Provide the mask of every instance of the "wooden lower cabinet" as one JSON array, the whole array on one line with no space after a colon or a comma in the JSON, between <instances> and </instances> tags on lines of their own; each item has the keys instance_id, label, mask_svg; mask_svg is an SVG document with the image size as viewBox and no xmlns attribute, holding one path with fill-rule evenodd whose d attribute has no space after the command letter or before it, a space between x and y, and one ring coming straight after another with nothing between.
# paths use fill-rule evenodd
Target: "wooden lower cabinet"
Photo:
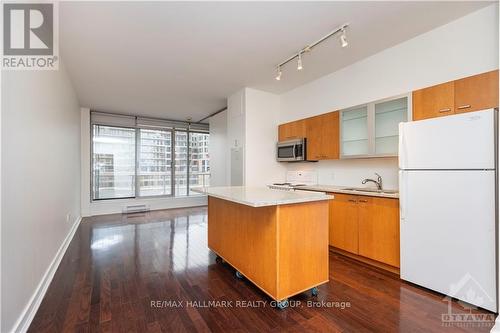
<instances>
[{"instance_id":1,"label":"wooden lower cabinet","mask_svg":"<svg viewBox=\"0 0 500 333\"><path fill-rule=\"evenodd\" d=\"M328 239L327 235L328 225L328 201L319 201L259 207L253 207L209 196L208 201L208 247L263 291L275 300L279 301L297 294L327 282L329 278Z\"/></svg>"},{"instance_id":2,"label":"wooden lower cabinet","mask_svg":"<svg viewBox=\"0 0 500 333\"><path fill-rule=\"evenodd\" d=\"M329 240L331 245L337 248L357 254L358 252L358 212L357 199L355 195L338 194L334 194L334 199L331 200L329 207Z\"/></svg>"},{"instance_id":3,"label":"wooden lower cabinet","mask_svg":"<svg viewBox=\"0 0 500 333\"><path fill-rule=\"evenodd\" d=\"M351 254L383 264L379 267L385 268L384 264L394 268L400 268L399 207L399 199L332 193L335 198L330 201L329 210L329 245L346 253Z\"/></svg>"},{"instance_id":4,"label":"wooden lower cabinet","mask_svg":"<svg viewBox=\"0 0 500 333\"><path fill-rule=\"evenodd\" d=\"M399 208L399 200L386 198L374 197L366 197L358 199L359 244L358 253L359 255L396 267L400 267Z\"/></svg>"}]
</instances>

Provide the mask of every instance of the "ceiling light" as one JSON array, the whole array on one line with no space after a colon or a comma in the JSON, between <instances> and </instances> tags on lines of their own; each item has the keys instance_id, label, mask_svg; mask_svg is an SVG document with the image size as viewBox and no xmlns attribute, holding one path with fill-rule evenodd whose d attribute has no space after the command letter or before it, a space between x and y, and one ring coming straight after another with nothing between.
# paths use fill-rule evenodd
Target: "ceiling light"
<instances>
[{"instance_id":1,"label":"ceiling light","mask_svg":"<svg viewBox=\"0 0 500 333\"><path fill-rule=\"evenodd\" d=\"M299 52L298 55L297 70L302 70L303 68L302 63L301 52Z\"/></svg>"},{"instance_id":2,"label":"ceiling light","mask_svg":"<svg viewBox=\"0 0 500 333\"><path fill-rule=\"evenodd\" d=\"M280 79L281 81L282 70L281 72L281 68L279 65L277 68L277 74L275 78L275 79L279 81Z\"/></svg>"},{"instance_id":3,"label":"ceiling light","mask_svg":"<svg viewBox=\"0 0 500 333\"><path fill-rule=\"evenodd\" d=\"M347 45L348 47L348 42L345 29L350 25L345 23L321 38L310 44L306 46L298 52L289 57L285 60L278 64L276 68L277 72L275 79L280 81L282 73L281 68L288 63L296 59L297 57L297 70L303 70L302 59L302 53L309 52L318 45L333 36L341 33L340 38L341 45L344 49Z\"/></svg>"},{"instance_id":4,"label":"ceiling light","mask_svg":"<svg viewBox=\"0 0 500 333\"><path fill-rule=\"evenodd\" d=\"M343 47L343 48L348 46L348 43L345 31L345 29L342 29L342 33L340 37L341 46Z\"/></svg>"}]
</instances>

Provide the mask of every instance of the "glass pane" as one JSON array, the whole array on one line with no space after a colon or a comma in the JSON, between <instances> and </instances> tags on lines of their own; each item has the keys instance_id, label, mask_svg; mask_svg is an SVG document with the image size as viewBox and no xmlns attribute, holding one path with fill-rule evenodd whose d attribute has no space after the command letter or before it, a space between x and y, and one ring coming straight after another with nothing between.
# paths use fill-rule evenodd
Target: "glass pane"
<instances>
[{"instance_id":1,"label":"glass pane","mask_svg":"<svg viewBox=\"0 0 500 333\"><path fill-rule=\"evenodd\" d=\"M407 108L408 106L407 97L403 97L395 100L375 104L375 150L376 154L397 154L398 150L399 123L407 121Z\"/></svg>"},{"instance_id":2,"label":"glass pane","mask_svg":"<svg viewBox=\"0 0 500 333\"><path fill-rule=\"evenodd\" d=\"M278 150L278 157L281 158L289 158L294 157L294 146L288 146L284 147L279 147Z\"/></svg>"},{"instance_id":3,"label":"glass pane","mask_svg":"<svg viewBox=\"0 0 500 333\"><path fill-rule=\"evenodd\" d=\"M351 155L357 155L368 154L369 147L368 136L368 110L366 105L358 108L342 111L342 154L346 156Z\"/></svg>"},{"instance_id":4,"label":"glass pane","mask_svg":"<svg viewBox=\"0 0 500 333\"><path fill-rule=\"evenodd\" d=\"M187 132L180 131L176 131L175 134L175 192L175 196L183 196L187 195L187 153Z\"/></svg>"},{"instance_id":5,"label":"glass pane","mask_svg":"<svg viewBox=\"0 0 500 333\"><path fill-rule=\"evenodd\" d=\"M172 134L170 131L160 130L140 129L139 167L138 165L139 196L146 196L171 195L171 164L172 160L171 151L172 146L171 144Z\"/></svg>"},{"instance_id":6,"label":"glass pane","mask_svg":"<svg viewBox=\"0 0 500 333\"><path fill-rule=\"evenodd\" d=\"M135 197L135 129L114 127L98 125L93 125L93 166L92 170L93 174L93 199L101 199Z\"/></svg>"},{"instance_id":7,"label":"glass pane","mask_svg":"<svg viewBox=\"0 0 500 333\"><path fill-rule=\"evenodd\" d=\"M209 134L205 133L196 133L190 132L190 148L189 153L190 157L189 170L189 180L190 188L189 195L198 194L197 192L193 192L192 189L201 188L209 185L210 179L209 152Z\"/></svg>"},{"instance_id":8,"label":"glass pane","mask_svg":"<svg viewBox=\"0 0 500 333\"><path fill-rule=\"evenodd\" d=\"M376 152L378 154L397 154L398 150L399 138L399 136L390 136L386 137L375 138Z\"/></svg>"}]
</instances>

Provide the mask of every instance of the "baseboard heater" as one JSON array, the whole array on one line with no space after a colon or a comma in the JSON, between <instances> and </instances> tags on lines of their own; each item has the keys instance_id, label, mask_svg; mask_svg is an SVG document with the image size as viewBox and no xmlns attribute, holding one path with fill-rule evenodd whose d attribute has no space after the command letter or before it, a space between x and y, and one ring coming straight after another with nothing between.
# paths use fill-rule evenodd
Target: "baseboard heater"
<instances>
[{"instance_id":1,"label":"baseboard heater","mask_svg":"<svg viewBox=\"0 0 500 333\"><path fill-rule=\"evenodd\" d=\"M128 214L141 213L150 211L150 207L146 205L130 205L132 206L127 206L123 208L122 213L124 214Z\"/></svg>"}]
</instances>

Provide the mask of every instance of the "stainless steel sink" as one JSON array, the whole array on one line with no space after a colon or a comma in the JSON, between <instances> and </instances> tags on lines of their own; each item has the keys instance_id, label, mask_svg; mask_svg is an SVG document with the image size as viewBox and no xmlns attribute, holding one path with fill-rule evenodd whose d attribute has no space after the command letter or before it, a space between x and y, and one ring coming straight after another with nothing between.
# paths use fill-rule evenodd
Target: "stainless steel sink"
<instances>
[{"instance_id":1,"label":"stainless steel sink","mask_svg":"<svg viewBox=\"0 0 500 333\"><path fill-rule=\"evenodd\" d=\"M352 191L365 192L377 193L386 194L396 194L399 192L396 190L380 190L368 188L343 188L342 190Z\"/></svg>"}]
</instances>

